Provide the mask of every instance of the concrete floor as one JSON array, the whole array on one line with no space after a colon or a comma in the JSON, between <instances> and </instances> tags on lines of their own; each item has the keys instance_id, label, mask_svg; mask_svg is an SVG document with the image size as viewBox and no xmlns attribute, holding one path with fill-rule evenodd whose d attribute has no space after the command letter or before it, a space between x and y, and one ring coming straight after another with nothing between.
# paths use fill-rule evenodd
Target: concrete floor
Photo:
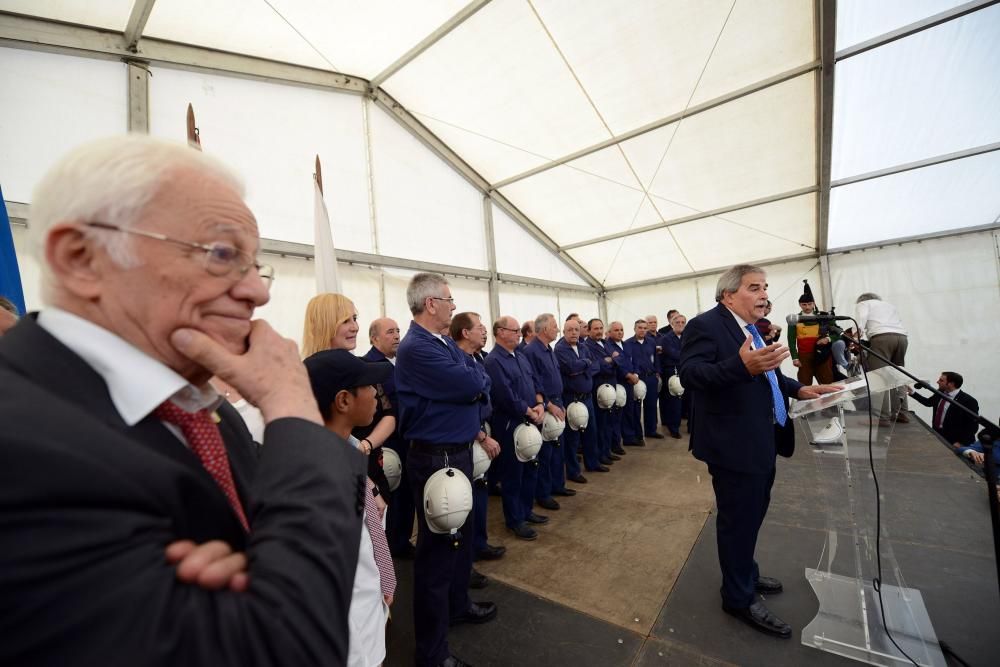
<instances>
[{"instance_id":1,"label":"concrete floor","mask_svg":"<svg viewBox=\"0 0 1000 667\"><path fill-rule=\"evenodd\" d=\"M650 440L650 448L633 449L606 474L586 474L591 483L576 486L578 496L559 499L564 508L554 511L535 542L521 542L503 528L499 499L490 499L490 542L506 544L509 553L500 561L476 564L492 581L484 591L473 591L473 598L498 602L499 618L484 626L458 626L448 635L453 654L476 665L808 665L812 666L860 664L801 644L800 632L818 610L818 601L804 577L804 568L816 566L825 538L824 498L817 496L816 467L806 444L791 460L780 459L771 508L759 541L757 557L764 573L784 581L785 593L767 599L768 606L796 629L791 640L776 640L756 632L721 612L711 485L705 466L691 457L685 440ZM920 590L939 639L945 641L970 665L996 665L1000 638L994 630L1000 613L988 509L983 481L921 424L898 425L882 479L884 528L907 585ZM388 666L412 665L411 561L397 563L400 581L389 640Z\"/></svg>"}]
</instances>

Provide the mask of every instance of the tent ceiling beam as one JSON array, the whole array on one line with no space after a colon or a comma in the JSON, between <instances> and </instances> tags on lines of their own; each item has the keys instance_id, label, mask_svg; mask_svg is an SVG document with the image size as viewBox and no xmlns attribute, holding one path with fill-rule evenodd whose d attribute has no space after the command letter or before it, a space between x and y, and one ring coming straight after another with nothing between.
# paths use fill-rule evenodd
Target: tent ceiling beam
<instances>
[{"instance_id":1,"label":"tent ceiling beam","mask_svg":"<svg viewBox=\"0 0 1000 667\"><path fill-rule=\"evenodd\" d=\"M460 174L474 187L488 196L518 223L521 227L562 261L586 282L596 289L601 287L600 282L573 260L561 252L557 244L543 232L521 212L505 197L491 190L488 181L384 90L380 88L372 92L372 99L409 132Z\"/></svg>"},{"instance_id":2,"label":"tent ceiling beam","mask_svg":"<svg viewBox=\"0 0 1000 667\"><path fill-rule=\"evenodd\" d=\"M659 285L685 280L720 274L731 268L731 264L720 267L658 279L652 279L616 285L607 287L607 294L612 295L618 291L648 286ZM753 265L763 268L781 264L809 259L816 259L819 255L815 251L804 253L800 253L762 261L752 262Z\"/></svg>"},{"instance_id":3,"label":"tent ceiling beam","mask_svg":"<svg viewBox=\"0 0 1000 667\"><path fill-rule=\"evenodd\" d=\"M329 71L211 49L144 37L134 53L129 49L123 34L115 32L27 17L0 11L0 46L39 50L93 58L142 60L152 64L183 69L241 76L247 78L338 90L344 92L363 94L368 90L368 82L363 79Z\"/></svg>"},{"instance_id":4,"label":"tent ceiling beam","mask_svg":"<svg viewBox=\"0 0 1000 667\"><path fill-rule=\"evenodd\" d=\"M852 252L910 243L937 240L995 230L1000 230L1000 223L993 222L986 224L963 228L897 238L829 249L828 255L844 254Z\"/></svg>"},{"instance_id":5,"label":"tent ceiling beam","mask_svg":"<svg viewBox=\"0 0 1000 667\"><path fill-rule=\"evenodd\" d=\"M683 111L675 113L630 131L614 137L494 183L491 187L496 190L561 165L591 154L679 121L768 88L818 69L821 63L817 60L767 78L708 101L693 106Z\"/></svg>"},{"instance_id":6,"label":"tent ceiling beam","mask_svg":"<svg viewBox=\"0 0 1000 667\"><path fill-rule=\"evenodd\" d=\"M370 86L373 91L383 85L386 80L415 59L488 4L492 0L473 0L456 14L396 60L384 70L371 79Z\"/></svg>"},{"instance_id":7,"label":"tent ceiling beam","mask_svg":"<svg viewBox=\"0 0 1000 667\"><path fill-rule=\"evenodd\" d=\"M672 226L707 218L718 216L741 210L817 192L818 187L814 185L789 191L694 214L632 229L561 246L559 251L567 251L603 242L627 237Z\"/></svg>"},{"instance_id":8,"label":"tent ceiling beam","mask_svg":"<svg viewBox=\"0 0 1000 667\"><path fill-rule=\"evenodd\" d=\"M931 166L993 152L1000 150L1000 141L989 144L902 164L832 181L830 187L839 187Z\"/></svg>"},{"instance_id":9,"label":"tent ceiling beam","mask_svg":"<svg viewBox=\"0 0 1000 667\"><path fill-rule=\"evenodd\" d=\"M879 47L956 19L996 4L999 0L974 0L883 34L877 36L841 50L836 53L836 61L840 61Z\"/></svg>"},{"instance_id":10,"label":"tent ceiling beam","mask_svg":"<svg viewBox=\"0 0 1000 667\"><path fill-rule=\"evenodd\" d=\"M156 0L136 0L130 13L124 33L124 40L127 48L133 52L136 52L137 44L141 37Z\"/></svg>"},{"instance_id":11,"label":"tent ceiling beam","mask_svg":"<svg viewBox=\"0 0 1000 667\"><path fill-rule=\"evenodd\" d=\"M817 181L819 188L817 199L816 238L816 247L821 254L825 252L828 242L833 132L837 0L816 0L815 15L818 53L822 64L820 74L817 78Z\"/></svg>"},{"instance_id":12,"label":"tent ceiling beam","mask_svg":"<svg viewBox=\"0 0 1000 667\"><path fill-rule=\"evenodd\" d=\"M498 273L498 279L500 283L517 284L535 287L545 287L565 291L581 292L594 295L601 292L596 288L561 282L503 273Z\"/></svg>"}]
</instances>

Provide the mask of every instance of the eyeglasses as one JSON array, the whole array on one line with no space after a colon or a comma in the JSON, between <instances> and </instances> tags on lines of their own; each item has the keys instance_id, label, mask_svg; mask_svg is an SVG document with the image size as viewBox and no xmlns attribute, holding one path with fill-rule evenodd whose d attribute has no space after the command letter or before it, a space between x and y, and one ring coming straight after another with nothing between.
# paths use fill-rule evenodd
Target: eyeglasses
<instances>
[{"instance_id":1,"label":"eyeglasses","mask_svg":"<svg viewBox=\"0 0 1000 667\"><path fill-rule=\"evenodd\" d=\"M448 302L453 304L455 301L453 297L435 297L431 296L433 297L427 297L433 300L444 301Z\"/></svg>"},{"instance_id":2,"label":"eyeglasses","mask_svg":"<svg viewBox=\"0 0 1000 667\"><path fill-rule=\"evenodd\" d=\"M94 228L127 233L203 251L203 266L207 272L214 276L221 277L230 276L235 270L241 278L247 274L251 267L255 268L268 290L276 277L273 266L258 263L254 257L228 243L218 242L210 244L195 243L172 238L158 233L99 222L87 222L86 226Z\"/></svg>"},{"instance_id":3,"label":"eyeglasses","mask_svg":"<svg viewBox=\"0 0 1000 667\"><path fill-rule=\"evenodd\" d=\"M514 333L520 333L520 329L514 328L509 328L501 326L498 326L498 329L501 330Z\"/></svg>"}]
</instances>

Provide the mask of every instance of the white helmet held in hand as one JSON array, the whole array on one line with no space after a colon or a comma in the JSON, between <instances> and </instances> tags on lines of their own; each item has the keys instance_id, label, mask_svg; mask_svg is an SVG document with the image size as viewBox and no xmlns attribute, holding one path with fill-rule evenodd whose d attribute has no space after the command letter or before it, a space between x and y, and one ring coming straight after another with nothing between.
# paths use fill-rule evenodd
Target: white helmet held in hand
<instances>
[{"instance_id":1,"label":"white helmet held in hand","mask_svg":"<svg viewBox=\"0 0 1000 667\"><path fill-rule=\"evenodd\" d=\"M473 480L479 480L485 475L491 464L491 460L485 450L479 442L474 442L472 446L473 474Z\"/></svg>"},{"instance_id":2,"label":"white helmet held in hand","mask_svg":"<svg viewBox=\"0 0 1000 667\"><path fill-rule=\"evenodd\" d=\"M585 404L578 401L574 401L568 405L566 410L567 422L571 429L575 431L582 431L588 426L589 420L589 412Z\"/></svg>"},{"instance_id":3,"label":"white helmet held in hand","mask_svg":"<svg viewBox=\"0 0 1000 667\"><path fill-rule=\"evenodd\" d=\"M472 508L472 487L468 478L458 469L447 467L437 471L430 476L425 484L423 501L426 521L431 532L438 534L456 533L464 524Z\"/></svg>"},{"instance_id":4,"label":"white helmet held in hand","mask_svg":"<svg viewBox=\"0 0 1000 667\"><path fill-rule=\"evenodd\" d=\"M561 436L565 429L566 422L555 417L550 413L546 412L542 423L541 430L543 441L548 442L556 441Z\"/></svg>"},{"instance_id":5,"label":"white helmet held in hand","mask_svg":"<svg viewBox=\"0 0 1000 667\"><path fill-rule=\"evenodd\" d=\"M681 383L679 375L674 374L668 380L668 391L671 396L678 397L682 396L685 390Z\"/></svg>"},{"instance_id":6,"label":"white helmet held in hand","mask_svg":"<svg viewBox=\"0 0 1000 667\"><path fill-rule=\"evenodd\" d=\"M515 428L513 436L516 458L521 462L528 462L535 459L542 445L542 436L537 427L532 424L521 424Z\"/></svg>"},{"instance_id":7,"label":"white helmet held in hand","mask_svg":"<svg viewBox=\"0 0 1000 667\"><path fill-rule=\"evenodd\" d=\"M389 485L390 491L395 491L398 487L400 483L402 474L402 466L400 458L396 451L387 447L381 447L382 457L382 468Z\"/></svg>"},{"instance_id":8,"label":"white helmet held in hand","mask_svg":"<svg viewBox=\"0 0 1000 667\"><path fill-rule=\"evenodd\" d=\"M637 401L642 401L646 396L647 392L647 388L645 383L643 380L639 380L633 387L633 398Z\"/></svg>"},{"instance_id":9,"label":"white helmet held in hand","mask_svg":"<svg viewBox=\"0 0 1000 667\"><path fill-rule=\"evenodd\" d=\"M624 407L627 401L627 392L625 387L620 384L615 385L616 394L615 407L621 408Z\"/></svg>"},{"instance_id":10,"label":"white helmet held in hand","mask_svg":"<svg viewBox=\"0 0 1000 667\"><path fill-rule=\"evenodd\" d=\"M615 388L610 384L605 383L600 385L597 390L596 395L598 407L602 409L609 409L615 404L616 396Z\"/></svg>"}]
</instances>

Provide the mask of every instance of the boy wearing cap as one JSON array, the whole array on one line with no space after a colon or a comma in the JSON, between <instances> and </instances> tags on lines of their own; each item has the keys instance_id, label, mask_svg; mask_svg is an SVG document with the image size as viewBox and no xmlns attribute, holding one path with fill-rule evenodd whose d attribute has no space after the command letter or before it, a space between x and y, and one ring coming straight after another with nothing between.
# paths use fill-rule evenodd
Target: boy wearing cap
<instances>
[{"instance_id":1,"label":"boy wearing cap","mask_svg":"<svg viewBox=\"0 0 1000 667\"><path fill-rule=\"evenodd\" d=\"M348 666L368 667L381 664L385 658L385 627L388 616L388 606L392 604L396 581L382 519L386 503L378 494L378 486L368 478L365 496L365 514L349 615L350 636ZM343 349L319 351L304 361L326 428L343 438L365 455L371 453L371 445L364 440L358 441L350 432L355 428L369 425L374 417L377 405L376 384L384 383L392 371L392 365L368 362Z\"/></svg>"}]
</instances>

